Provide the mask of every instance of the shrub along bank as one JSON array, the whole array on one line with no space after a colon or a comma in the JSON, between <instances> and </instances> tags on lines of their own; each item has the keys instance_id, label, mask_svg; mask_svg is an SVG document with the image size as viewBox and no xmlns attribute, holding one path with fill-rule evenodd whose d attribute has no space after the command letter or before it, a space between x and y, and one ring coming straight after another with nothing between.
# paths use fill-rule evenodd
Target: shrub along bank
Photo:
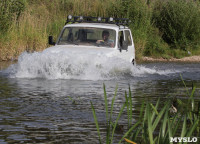
<instances>
[{"instance_id":1,"label":"shrub along bank","mask_svg":"<svg viewBox=\"0 0 200 144\"><path fill-rule=\"evenodd\" d=\"M0 60L6 60L15 59L24 51L40 51L48 47L47 40L48 36L52 35L56 38L64 25L66 18L68 14L77 15L111 17L127 17L132 21L129 26L131 29L133 34L136 51L136 56L138 60L143 56L161 57L166 58L174 57L179 58L184 56L188 56L188 51L190 51L192 55L196 55L200 54L200 1L176 0L119 0L51 0L53 1L45 0L42 1L38 0L0 0Z\"/></svg>"}]
</instances>

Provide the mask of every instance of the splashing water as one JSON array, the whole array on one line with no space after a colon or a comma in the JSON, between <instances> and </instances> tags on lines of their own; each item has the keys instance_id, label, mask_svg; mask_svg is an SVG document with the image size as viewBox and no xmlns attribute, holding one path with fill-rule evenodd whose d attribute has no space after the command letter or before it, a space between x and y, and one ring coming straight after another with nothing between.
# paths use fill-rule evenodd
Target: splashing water
<instances>
[{"instance_id":1,"label":"splashing water","mask_svg":"<svg viewBox=\"0 0 200 144\"><path fill-rule=\"evenodd\" d=\"M74 50L68 49L48 48L42 52L38 52L30 53L25 52L20 55L17 63L10 66L6 71L10 77L15 78L35 78L58 79L70 79L93 80L106 80L123 78L125 75L136 77L141 77L147 74L158 74L163 75L173 72L168 70L157 70L154 68L147 68L143 66L134 66L130 63L115 56L106 55L97 51L90 53Z\"/></svg>"}]
</instances>

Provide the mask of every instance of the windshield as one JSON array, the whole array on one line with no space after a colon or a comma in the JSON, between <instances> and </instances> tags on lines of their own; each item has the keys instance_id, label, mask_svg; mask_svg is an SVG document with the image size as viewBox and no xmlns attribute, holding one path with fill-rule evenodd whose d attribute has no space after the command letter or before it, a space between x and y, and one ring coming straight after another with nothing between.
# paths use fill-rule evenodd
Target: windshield
<instances>
[{"instance_id":1,"label":"windshield","mask_svg":"<svg viewBox=\"0 0 200 144\"><path fill-rule=\"evenodd\" d=\"M84 27L66 27L62 33L59 39L58 44L59 45L67 45L71 44L89 46L94 46L111 47L115 47L116 35L116 34L115 30L109 29L98 28Z\"/></svg>"}]
</instances>

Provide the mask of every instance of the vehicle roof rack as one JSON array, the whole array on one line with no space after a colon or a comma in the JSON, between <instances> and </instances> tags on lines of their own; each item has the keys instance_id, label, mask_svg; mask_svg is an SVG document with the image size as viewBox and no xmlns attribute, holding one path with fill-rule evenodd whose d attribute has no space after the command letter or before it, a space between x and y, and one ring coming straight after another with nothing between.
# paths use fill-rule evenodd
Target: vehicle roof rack
<instances>
[{"instance_id":1,"label":"vehicle roof rack","mask_svg":"<svg viewBox=\"0 0 200 144\"><path fill-rule=\"evenodd\" d=\"M106 17L108 18L102 17L96 17L80 16L76 16L68 15L65 25L66 24L71 22L72 23L84 23L82 22L89 23L102 23L111 24L115 24L119 26L121 25L125 26L129 26L128 25L131 21L129 19L125 18L120 18Z\"/></svg>"}]
</instances>

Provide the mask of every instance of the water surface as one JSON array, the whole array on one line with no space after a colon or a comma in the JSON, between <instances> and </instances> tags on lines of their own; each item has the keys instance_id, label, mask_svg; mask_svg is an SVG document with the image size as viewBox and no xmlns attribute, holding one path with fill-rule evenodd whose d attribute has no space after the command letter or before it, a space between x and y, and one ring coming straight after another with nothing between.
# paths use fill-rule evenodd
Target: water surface
<instances>
[{"instance_id":1,"label":"water surface","mask_svg":"<svg viewBox=\"0 0 200 144\"><path fill-rule=\"evenodd\" d=\"M1 67L0 74L0 143L83 143L90 144L98 143L98 138L93 118L90 102L92 102L96 110L98 119L100 125L102 137L105 137L105 114L104 101L103 84L105 84L110 105L117 84L119 86L114 108L114 121L122 105L125 101L124 94L130 86L132 94L133 106L135 112L133 116L134 120L137 120L137 112L140 108L142 101L148 101L155 102L159 97L164 103L167 99L177 97L183 99L188 99L185 95L185 88L180 76L181 75L190 90L192 86L192 83L198 87L195 93L195 99L199 101L200 71L200 64L196 63L142 63L135 66L115 58L108 58L96 57L85 59L82 56L75 59L70 55L59 53L55 55L43 52L30 54L24 53L20 56L19 61L13 64L4 63L0 63ZM123 126L127 124L125 113L120 120L119 124ZM115 140L119 139L125 131L117 133Z\"/></svg>"}]
</instances>

